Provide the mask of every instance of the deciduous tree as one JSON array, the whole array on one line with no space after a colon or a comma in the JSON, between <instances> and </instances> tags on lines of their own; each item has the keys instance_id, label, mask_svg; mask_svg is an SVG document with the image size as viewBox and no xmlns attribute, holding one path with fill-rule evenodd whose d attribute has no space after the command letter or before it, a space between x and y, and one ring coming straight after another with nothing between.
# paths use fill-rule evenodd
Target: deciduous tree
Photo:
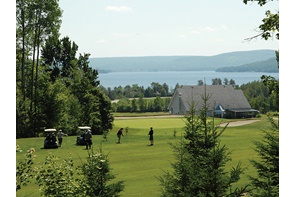
<instances>
[{"instance_id":1,"label":"deciduous tree","mask_svg":"<svg viewBox=\"0 0 295 197\"><path fill-rule=\"evenodd\" d=\"M266 17L262 19L262 23L259 27L259 28L261 32L258 34L249 38L247 38L247 40L251 40L254 38L261 37L266 40L275 36L276 39L279 39L279 11L278 11L275 13L273 13L269 10L268 9L265 13ZM250 2L257 2L258 5L262 6L266 4L270 1L274 1L272 0L243 0L244 3L247 4Z\"/></svg>"}]
</instances>

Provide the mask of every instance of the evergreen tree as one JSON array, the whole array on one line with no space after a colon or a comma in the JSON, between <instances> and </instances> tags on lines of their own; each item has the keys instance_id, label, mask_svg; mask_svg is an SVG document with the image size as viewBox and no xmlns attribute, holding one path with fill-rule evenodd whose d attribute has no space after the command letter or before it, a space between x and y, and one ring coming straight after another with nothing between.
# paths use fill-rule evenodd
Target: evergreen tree
<instances>
[{"instance_id":1,"label":"evergreen tree","mask_svg":"<svg viewBox=\"0 0 295 197\"><path fill-rule=\"evenodd\" d=\"M230 155L226 146L220 144L219 138L226 128L226 127L221 129L214 126L214 122L208 122L207 117L208 108L207 102L211 96L205 94L203 97L204 104L199 116L196 115L196 104L193 100L191 104L189 113L186 117L185 135L183 139L177 144L172 145L175 154L176 162L172 163L173 173L165 172L164 176L159 178L162 188L162 196L176 197L199 196L219 197L226 196L238 196L245 191L246 187L239 189L231 190L232 184L238 181L243 171L240 163L229 171L225 170L226 163L231 160Z\"/></svg>"},{"instance_id":2,"label":"evergreen tree","mask_svg":"<svg viewBox=\"0 0 295 197\"><path fill-rule=\"evenodd\" d=\"M99 152L95 154L93 152L89 152L89 157L87 158L87 162L78 168L80 173L83 177L79 182L82 190L84 191L84 196L95 197L95 196L108 197L110 196L115 197L120 196L119 193L123 191L124 188L123 181L114 182L112 181L115 177L111 172L108 161L107 155L103 154L101 147Z\"/></svg>"},{"instance_id":3,"label":"evergreen tree","mask_svg":"<svg viewBox=\"0 0 295 197\"><path fill-rule=\"evenodd\" d=\"M255 146L255 150L260 157L260 161L254 160L250 160L251 164L254 166L257 171L258 175L257 177L249 176L253 189L252 196L257 197L265 196L266 197L279 197L279 125L272 117L268 116L269 120L271 124L271 131L264 131L265 134L262 141L254 141Z\"/></svg>"}]
</instances>

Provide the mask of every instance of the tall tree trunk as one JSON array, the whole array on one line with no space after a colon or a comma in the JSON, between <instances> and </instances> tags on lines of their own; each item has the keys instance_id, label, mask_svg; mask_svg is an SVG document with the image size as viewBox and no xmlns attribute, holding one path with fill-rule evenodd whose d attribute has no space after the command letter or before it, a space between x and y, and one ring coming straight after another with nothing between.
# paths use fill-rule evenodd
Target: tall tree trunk
<instances>
[{"instance_id":1,"label":"tall tree trunk","mask_svg":"<svg viewBox=\"0 0 295 197\"><path fill-rule=\"evenodd\" d=\"M34 31L34 35L33 50L32 65L31 82L31 97L30 110L30 114L32 115L33 109L33 104L35 99L34 98L34 85L35 87L34 78L35 61L36 51L38 35L38 30L36 26L38 22L38 14L36 13L35 25L34 28L35 28ZM32 116L30 117L33 118Z\"/></svg>"},{"instance_id":2,"label":"tall tree trunk","mask_svg":"<svg viewBox=\"0 0 295 197\"><path fill-rule=\"evenodd\" d=\"M37 31L37 50L36 65L35 82L35 86L34 103L34 112L35 116L33 126L34 124L34 132L37 136L37 130L36 125L37 127L36 123L37 119L36 115L37 113L37 107L38 91L38 72L39 60L40 44L41 30L40 26L38 26Z\"/></svg>"},{"instance_id":3,"label":"tall tree trunk","mask_svg":"<svg viewBox=\"0 0 295 197\"><path fill-rule=\"evenodd\" d=\"M33 107L34 93L34 73L35 63L35 59L36 43L36 35L34 39L33 50L32 64L31 73L31 86L30 93L31 91L30 98L31 99L30 106L30 115L32 112Z\"/></svg>"},{"instance_id":4,"label":"tall tree trunk","mask_svg":"<svg viewBox=\"0 0 295 197\"><path fill-rule=\"evenodd\" d=\"M22 54L21 65L22 63L21 68L22 82L21 86L23 97L23 101L25 101L25 76L24 72L25 68L25 28L26 30L25 25L25 17L24 10L22 7L21 11L22 31Z\"/></svg>"}]
</instances>

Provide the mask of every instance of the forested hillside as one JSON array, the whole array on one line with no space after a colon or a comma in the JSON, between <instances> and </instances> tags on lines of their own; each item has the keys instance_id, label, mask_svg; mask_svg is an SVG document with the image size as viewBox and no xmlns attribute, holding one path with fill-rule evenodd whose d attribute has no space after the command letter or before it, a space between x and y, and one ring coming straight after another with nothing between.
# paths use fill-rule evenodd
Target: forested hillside
<instances>
[{"instance_id":1,"label":"forested hillside","mask_svg":"<svg viewBox=\"0 0 295 197\"><path fill-rule=\"evenodd\" d=\"M265 61L259 61L248 64L243 65L239 66L231 67L227 67L216 69L216 72L262 72L275 73L279 72L279 71L276 58L271 58Z\"/></svg>"},{"instance_id":2,"label":"forested hillside","mask_svg":"<svg viewBox=\"0 0 295 197\"><path fill-rule=\"evenodd\" d=\"M123 57L101 58L90 58L90 66L95 69L99 69L97 70L101 73L106 72L121 72L144 71L202 71L215 70L219 68L225 67L238 66L255 62L260 61L264 61L270 58L275 58L275 50L254 50L252 51L242 51L226 53L221 54L213 56L159 56L137 57Z\"/></svg>"}]
</instances>

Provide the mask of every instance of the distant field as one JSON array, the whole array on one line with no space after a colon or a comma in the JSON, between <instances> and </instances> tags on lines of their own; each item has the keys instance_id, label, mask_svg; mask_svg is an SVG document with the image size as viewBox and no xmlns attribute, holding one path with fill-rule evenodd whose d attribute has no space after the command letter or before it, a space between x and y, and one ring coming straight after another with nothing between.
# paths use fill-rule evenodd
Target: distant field
<instances>
[{"instance_id":1,"label":"distant field","mask_svg":"<svg viewBox=\"0 0 295 197\"><path fill-rule=\"evenodd\" d=\"M121 180L125 181L125 190L121 193L123 197L135 197L139 196L143 197L160 196L160 190L158 177L163 174L163 170L171 170L170 162L175 160L169 143L174 143L180 140L185 123L183 118L150 118L118 119L114 120L114 128L110 133L108 137L108 141L104 141L101 135L95 135L93 138L94 150L97 150L101 144L104 153L109 154L110 167L112 168L112 173L116 175L116 180ZM255 175L255 172L248 159L256 159L257 156L253 149L253 140L257 140L261 139L262 134L261 130L266 130L270 125L263 117L261 121L238 127L228 127L221 138L221 143L226 145L232 153L232 161L228 163L227 169L229 169L241 161L243 167L247 167L246 175ZM87 157L87 151L84 146L75 146L76 136L64 137L63 147L56 149L42 149L44 139L41 137L37 138L17 139L16 142L24 152L20 153L16 152L16 160L18 161L24 158L25 151L31 147L35 148L37 157L34 163L42 163L44 159L50 152L62 159L68 158L71 155L75 165L81 165L80 157L84 162ZM23 188L17 192L17 196L33 196L40 197L38 187L35 183L34 179L32 184ZM120 144L116 144L117 139L116 132L121 127L129 127L128 135L123 136ZM147 146L149 143L148 133L151 126L154 128L154 133L155 145L151 147ZM236 186L241 186L249 182L245 174ZM216 119L217 124L228 120ZM175 129L176 137L172 136Z\"/></svg>"},{"instance_id":2,"label":"distant field","mask_svg":"<svg viewBox=\"0 0 295 197\"><path fill-rule=\"evenodd\" d=\"M170 115L170 113L168 112L147 112L141 113L137 112L139 113L133 112L134 113L129 113L125 112L127 113L114 113L112 114L116 117L140 117L153 116L157 116Z\"/></svg>"}]
</instances>

